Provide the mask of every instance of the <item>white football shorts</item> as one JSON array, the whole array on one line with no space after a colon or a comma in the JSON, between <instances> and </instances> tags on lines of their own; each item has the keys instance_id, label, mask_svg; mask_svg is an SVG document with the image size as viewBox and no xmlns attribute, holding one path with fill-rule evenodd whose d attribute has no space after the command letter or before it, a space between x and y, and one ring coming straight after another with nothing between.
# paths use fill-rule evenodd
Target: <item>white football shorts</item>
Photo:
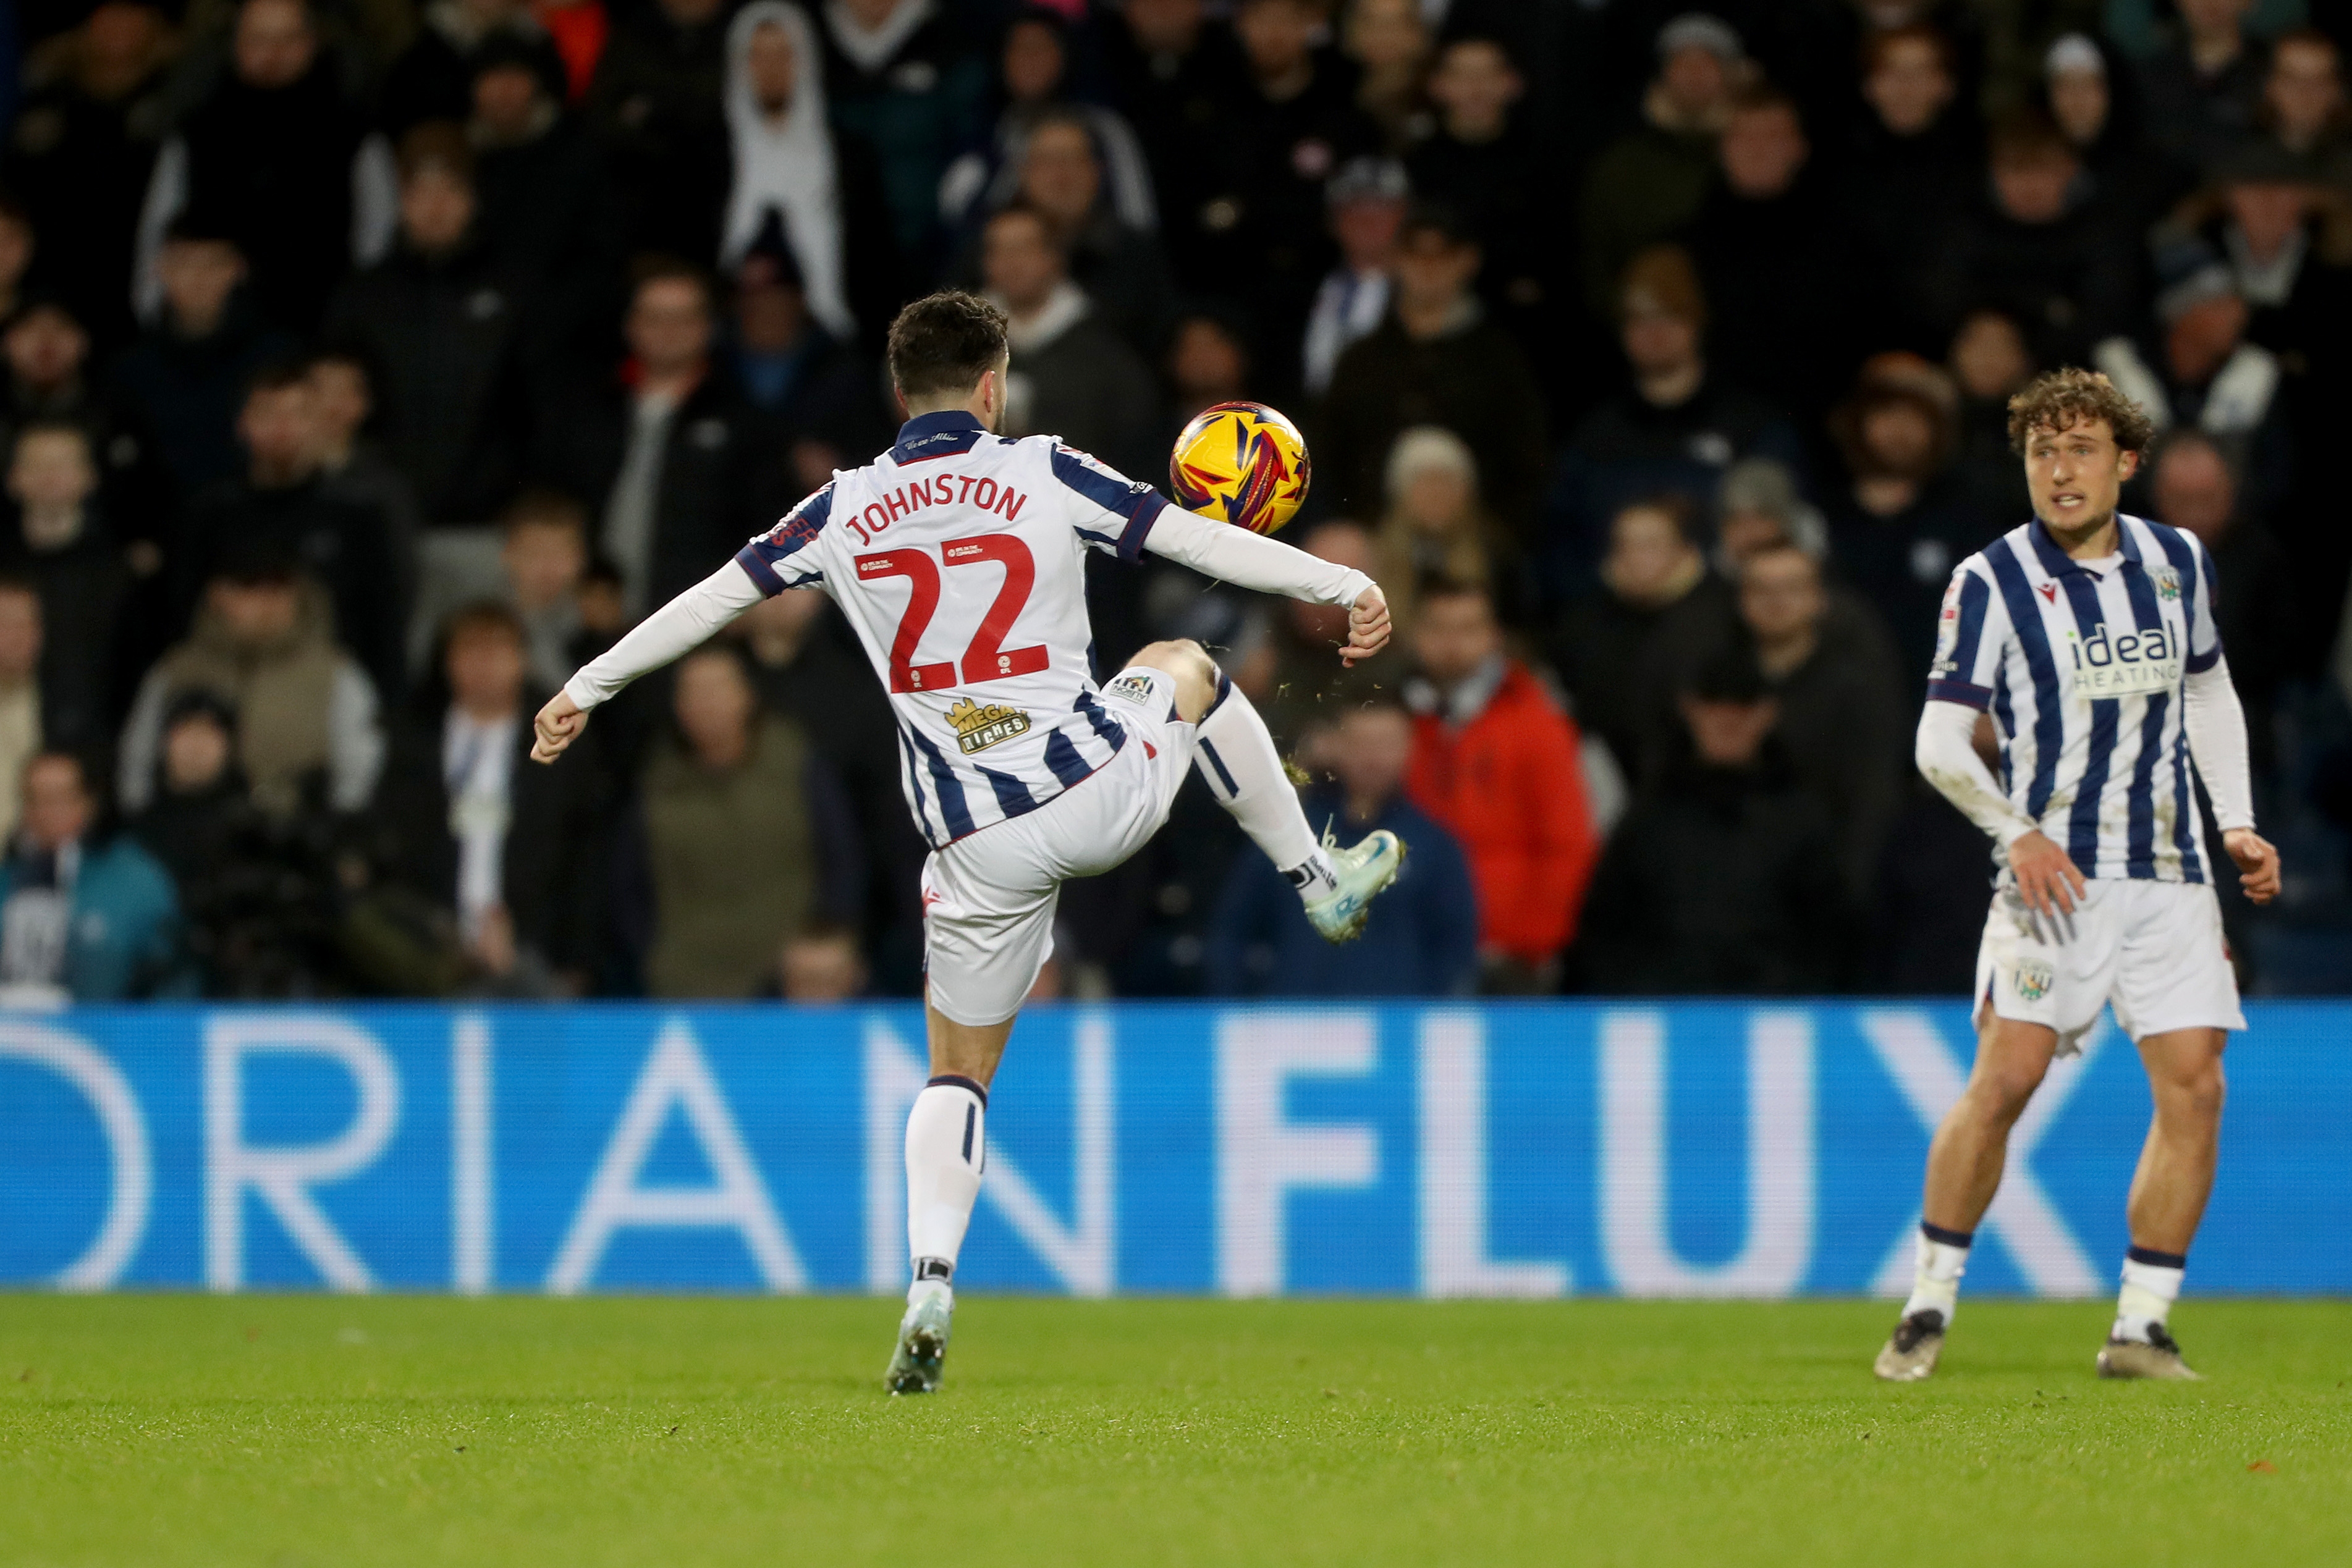
<instances>
[{"instance_id":1,"label":"white football shorts","mask_svg":"<svg viewBox=\"0 0 2352 1568\"><path fill-rule=\"evenodd\" d=\"M2046 918L2031 910L2012 886L2002 886L1994 895L1979 950L1975 996L2002 1018L2048 1026L2058 1033L2060 1056L2074 1055L2105 1004L2112 1001L2119 1027L2133 1040L2189 1027L2243 1030L2245 1024L2215 891L2210 884L2134 879L2093 879L2073 914Z\"/></svg>"},{"instance_id":2,"label":"white football shorts","mask_svg":"<svg viewBox=\"0 0 2352 1568\"><path fill-rule=\"evenodd\" d=\"M1104 707L1127 733L1118 753L1092 774L1031 812L994 823L929 854L922 875L928 991L929 1004L953 1021L980 1028L1014 1016L1053 949L1052 931L1062 883L1113 869L1140 849L1164 823L1192 761L1196 727L1175 717L1175 676L1139 665L1121 672L1099 694Z\"/></svg>"}]
</instances>

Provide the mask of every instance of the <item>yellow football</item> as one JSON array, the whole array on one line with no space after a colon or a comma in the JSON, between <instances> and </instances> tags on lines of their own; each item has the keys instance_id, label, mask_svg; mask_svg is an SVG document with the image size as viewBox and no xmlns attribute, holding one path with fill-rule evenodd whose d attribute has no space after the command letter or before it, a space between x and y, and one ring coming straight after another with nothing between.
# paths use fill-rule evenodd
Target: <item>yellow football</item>
<instances>
[{"instance_id":1,"label":"yellow football","mask_svg":"<svg viewBox=\"0 0 2352 1568\"><path fill-rule=\"evenodd\" d=\"M1188 509L1210 514L1257 533L1271 533L1295 516L1307 493L1311 465L1303 434L1288 418L1273 408L1248 401L1214 404L1193 418L1179 435L1171 456L1170 476L1173 496Z\"/></svg>"}]
</instances>

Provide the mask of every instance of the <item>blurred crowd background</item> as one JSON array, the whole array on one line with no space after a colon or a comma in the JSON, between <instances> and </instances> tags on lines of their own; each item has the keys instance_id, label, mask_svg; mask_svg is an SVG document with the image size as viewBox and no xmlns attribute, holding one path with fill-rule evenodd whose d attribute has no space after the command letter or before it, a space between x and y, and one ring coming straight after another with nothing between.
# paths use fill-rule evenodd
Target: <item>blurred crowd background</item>
<instances>
[{"instance_id":1,"label":"blurred crowd background","mask_svg":"<svg viewBox=\"0 0 2352 1568\"><path fill-rule=\"evenodd\" d=\"M2236 956L2257 990L2340 989L2352 968L2352 659L2343 612L2352 538L2335 460L2352 392L2352 6L2243 0L16 0L0 61L0 997L781 996L810 1001L919 991L919 865L886 702L837 612L816 592L787 593L604 711L562 767L528 765L529 714L580 663L896 429L879 341L898 302L948 282L987 291L1013 319L1011 420L1155 481L1189 415L1246 396L1293 413L1316 457L1310 505L1283 537L1377 575L1398 610L1394 650L1343 676L1339 613L1217 588L1166 562L1090 565L1099 648L1190 635L1213 647L1296 758L1317 826L1398 829L1413 856L1362 943L1330 949L1205 793L1135 862L1066 891L1048 995L1964 992L1992 870L1985 841L1914 777L1909 741L1951 567L2029 515L2002 402L2040 368L2095 364L2147 406L2163 434L2127 503L2205 540L2287 894L2260 915L2224 890Z\"/></svg>"}]
</instances>

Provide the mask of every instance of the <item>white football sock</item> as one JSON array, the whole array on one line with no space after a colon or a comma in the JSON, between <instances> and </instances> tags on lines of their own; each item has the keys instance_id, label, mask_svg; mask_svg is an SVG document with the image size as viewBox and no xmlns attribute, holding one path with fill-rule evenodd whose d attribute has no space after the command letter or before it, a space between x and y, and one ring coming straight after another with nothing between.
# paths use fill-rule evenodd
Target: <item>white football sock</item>
<instances>
[{"instance_id":1,"label":"white football sock","mask_svg":"<svg viewBox=\"0 0 2352 1568\"><path fill-rule=\"evenodd\" d=\"M2185 1255L2165 1253L2135 1245L2129 1249L2123 1269L2116 1316L2110 1334L2113 1339L2147 1343L2151 1326L2164 1323L2180 1291L2185 1272Z\"/></svg>"},{"instance_id":2,"label":"white football sock","mask_svg":"<svg viewBox=\"0 0 2352 1568\"><path fill-rule=\"evenodd\" d=\"M1916 1242L1914 1286L1900 1315L1906 1318L1917 1312L1930 1310L1941 1312L1948 1330L1956 1312L1958 1292L1972 1240L1972 1233L1955 1232L1923 1223Z\"/></svg>"},{"instance_id":3,"label":"white football sock","mask_svg":"<svg viewBox=\"0 0 2352 1568\"><path fill-rule=\"evenodd\" d=\"M1309 823L1267 727L1244 695L1221 675L1217 696L1198 727L1194 764L1217 800L1307 901L1331 893L1336 885L1331 864Z\"/></svg>"},{"instance_id":4,"label":"white football sock","mask_svg":"<svg viewBox=\"0 0 2352 1568\"><path fill-rule=\"evenodd\" d=\"M910 1304L926 1295L947 1291L980 1188L985 1160L985 1092L974 1081L945 1075L932 1079L915 1099L909 1113L905 1141L908 1239L914 1278L908 1295Z\"/></svg>"}]
</instances>

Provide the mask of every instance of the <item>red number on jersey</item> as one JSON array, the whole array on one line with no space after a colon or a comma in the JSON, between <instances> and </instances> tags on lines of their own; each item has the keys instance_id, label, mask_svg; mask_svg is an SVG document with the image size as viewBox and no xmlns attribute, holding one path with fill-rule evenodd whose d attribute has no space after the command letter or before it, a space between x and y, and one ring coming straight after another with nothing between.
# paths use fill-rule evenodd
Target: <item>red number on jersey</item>
<instances>
[{"instance_id":1,"label":"red number on jersey","mask_svg":"<svg viewBox=\"0 0 2352 1568\"><path fill-rule=\"evenodd\" d=\"M1000 646L1029 597L1034 583L1034 559L1021 539L1011 534L991 534L949 542L943 551L950 567L978 560L993 560L1004 566L1004 580L961 660L962 677L967 685L1039 672L1048 667L1048 652L1043 644L1005 651Z\"/></svg>"},{"instance_id":2,"label":"red number on jersey","mask_svg":"<svg viewBox=\"0 0 2352 1568\"><path fill-rule=\"evenodd\" d=\"M954 666L949 662L913 666L911 659L924 632L936 611L940 595L940 571L925 550L912 548L855 557L859 581L888 577L905 577L910 580L910 598L893 641L889 664L889 689L895 694L943 688L955 683Z\"/></svg>"},{"instance_id":3,"label":"red number on jersey","mask_svg":"<svg viewBox=\"0 0 2352 1568\"><path fill-rule=\"evenodd\" d=\"M990 534L949 541L941 548L949 566L992 560L1004 567L1004 580L961 659L963 682L970 685L1045 670L1050 658L1044 644L1004 651L1001 646L1034 586L1034 561L1025 544L1011 534ZM940 689L955 683L956 668L951 662L913 665L912 657L938 607L942 587L939 570L924 549L912 548L855 557L859 581L901 576L910 580L911 593L892 643L889 669L889 688L894 694Z\"/></svg>"}]
</instances>

